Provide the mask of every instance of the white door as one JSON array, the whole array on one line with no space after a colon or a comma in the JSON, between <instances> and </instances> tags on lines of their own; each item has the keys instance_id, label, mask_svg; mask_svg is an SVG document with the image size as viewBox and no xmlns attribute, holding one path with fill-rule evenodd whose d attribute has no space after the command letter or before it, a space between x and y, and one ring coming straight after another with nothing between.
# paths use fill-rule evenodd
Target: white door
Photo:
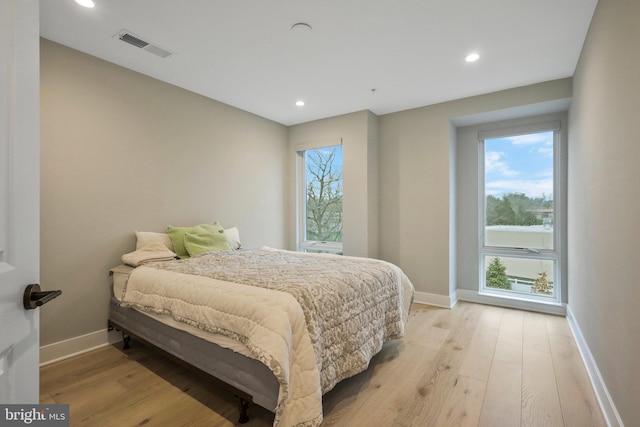
<instances>
[{"instance_id":1,"label":"white door","mask_svg":"<svg viewBox=\"0 0 640 427\"><path fill-rule=\"evenodd\" d=\"M39 26L39 5L37 0L0 0L0 403L15 403L36 404L39 400L39 309L25 310L23 304L23 294L26 286L39 281Z\"/></svg>"}]
</instances>

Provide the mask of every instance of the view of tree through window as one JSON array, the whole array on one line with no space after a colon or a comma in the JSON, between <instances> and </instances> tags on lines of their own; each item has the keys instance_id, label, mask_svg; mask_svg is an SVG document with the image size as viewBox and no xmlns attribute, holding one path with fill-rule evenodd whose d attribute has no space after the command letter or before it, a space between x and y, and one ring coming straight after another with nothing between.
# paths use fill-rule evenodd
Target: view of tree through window
<instances>
[{"instance_id":1,"label":"view of tree through window","mask_svg":"<svg viewBox=\"0 0 640 427\"><path fill-rule=\"evenodd\" d=\"M342 172L342 146L332 146L305 151L306 193L306 240L320 242L342 242L342 211L343 195Z\"/></svg>"},{"instance_id":2,"label":"view of tree through window","mask_svg":"<svg viewBox=\"0 0 640 427\"><path fill-rule=\"evenodd\" d=\"M484 243L485 287L508 290L513 292L552 296L555 265L554 238L554 130L513 136L484 139Z\"/></svg>"},{"instance_id":3,"label":"view of tree through window","mask_svg":"<svg viewBox=\"0 0 640 427\"><path fill-rule=\"evenodd\" d=\"M530 197L523 193L516 192L505 194L500 198L492 195L488 195L486 201L486 226L499 225L517 225L521 226L544 225L544 219L550 217L553 211L553 200L544 194L540 197Z\"/></svg>"}]
</instances>

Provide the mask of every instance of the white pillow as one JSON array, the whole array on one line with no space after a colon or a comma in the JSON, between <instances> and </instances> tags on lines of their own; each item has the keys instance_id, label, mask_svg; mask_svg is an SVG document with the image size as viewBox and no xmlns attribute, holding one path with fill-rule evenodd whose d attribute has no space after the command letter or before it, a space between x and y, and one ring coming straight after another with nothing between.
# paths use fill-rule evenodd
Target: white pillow
<instances>
[{"instance_id":1,"label":"white pillow","mask_svg":"<svg viewBox=\"0 0 640 427\"><path fill-rule=\"evenodd\" d=\"M167 233L153 232L141 232L137 231L135 232L137 240L136 246L136 250L139 250L144 247L153 244L160 243L164 245L170 251L174 252L173 245L169 236Z\"/></svg>"},{"instance_id":2,"label":"white pillow","mask_svg":"<svg viewBox=\"0 0 640 427\"><path fill-rule=\"evenodd\" d=\"M239 230L235 227L227 229L224 230L224 231L230 246L233 250L236 250L241 248L241 243L239 235Z\"/></svg>"}]
</instances>

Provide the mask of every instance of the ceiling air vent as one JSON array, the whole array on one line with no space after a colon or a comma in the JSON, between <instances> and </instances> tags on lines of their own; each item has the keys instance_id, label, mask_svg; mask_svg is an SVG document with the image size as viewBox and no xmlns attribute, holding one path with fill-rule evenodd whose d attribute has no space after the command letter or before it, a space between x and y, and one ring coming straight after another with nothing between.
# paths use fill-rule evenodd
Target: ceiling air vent
<instances>
[{"instance_id":1,"label":"ceiling air vent","mask_svg":"<svg viewBox=\"0 0 640 427\"><path fill-rule=\"evenodd\" d=\"M120 40L138 48L142 49L159 57L166 58L174 54L172 52L146 41L130 32L126 30L122 30L115 36Z\"/></svg>"}]
</instances>

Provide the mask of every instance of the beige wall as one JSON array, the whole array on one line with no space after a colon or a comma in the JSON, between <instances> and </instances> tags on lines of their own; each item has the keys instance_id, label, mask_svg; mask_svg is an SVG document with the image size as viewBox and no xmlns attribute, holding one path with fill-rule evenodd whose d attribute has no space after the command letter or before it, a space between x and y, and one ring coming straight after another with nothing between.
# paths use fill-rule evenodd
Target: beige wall
<instances>
[{"instance_id":1,"label":"beige wall","mask_svg":"<svg viewBox=\"0 0 640 427\"><path fill-rule=\"evenodd\" d=\"M399 265L412 280L418 292L449 298L456 288L456 262L454 258L456 241L455 220L456 188L455 175L451 169L455 164L456 129L452 124L466 125L480 121L493 121L539 112L538 106L569 98L571 94L571 79L563 79L386 115L379 117L380 244L379 248L381 258Z\"/></svg>"},{"instance_id":2,"label":"beige wall","mask_svg":"<svg viewBox=\"0 0 640 427\"><path fill-rule=\"evenodd\" d=\"M638 186L640 182L640 136L638 124L640 117L640 51L637 44L640 39L640 3L636 0L599 0L574 78L573 101L570 111L569 150L569 306L581 330L625 426L638 425L640 418L640 371L637 364L640 351L640 267L638 252L640 240L640 202Z\"/></svg>"},{"instance_id":3,"label":"beige wall","mask_svg":"<svg viewBox=\"0 0 640 427\"><path fill-rule=\"evenodd\" d=\"M106 329L109 294L108 270L119 263L121 254L134 250L134 231L163 231L167 225L188 225L217 220L227 227L238 226L246 248L264 245L286 248L288 231L286 170L287 166L287 128L281 125L42 39L41 44L41 281L44 289L61 289L64 294L42 312L41 346Z\"/></svg>"}]
</instances>

